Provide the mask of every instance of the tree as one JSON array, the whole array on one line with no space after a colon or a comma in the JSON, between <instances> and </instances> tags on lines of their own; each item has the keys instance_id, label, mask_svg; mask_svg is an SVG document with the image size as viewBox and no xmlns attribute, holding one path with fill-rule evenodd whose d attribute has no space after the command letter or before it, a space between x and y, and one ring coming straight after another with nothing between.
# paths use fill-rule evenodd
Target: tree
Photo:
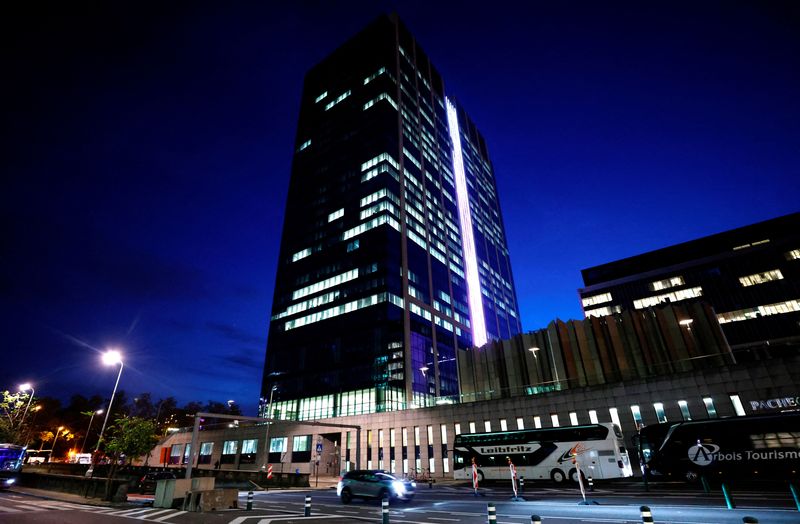
<instances>
[{"instance_id":1,"label":"tree","mask_svg":"<svg viewBox=\"0 0 800 524\"><path fill-rule=\"evenodd\" d=\"M156 425L153 421L135 417L124 416L115 420L114 424L108 429L109 437L106 442L105 451L110 458L111 462L106 488L106 498L110 499L111 482L120 462L124 461L129 464L136 457L149 453L158 440Z\"/></svg>"},{"instance_id":2,"label":"tree","mask_svg":"<svg viewBox=\"0 0 800 524\"><path fill-rule=\"evenodd\" d=\"M31 398L29 394L24 392L11 393L7 390L2 392L2 399L0 402L0 442L5 442L24 445L27 434L27 421L24 419L26 415L25 411L29 401Z\"/></svg>"}]
</instances>

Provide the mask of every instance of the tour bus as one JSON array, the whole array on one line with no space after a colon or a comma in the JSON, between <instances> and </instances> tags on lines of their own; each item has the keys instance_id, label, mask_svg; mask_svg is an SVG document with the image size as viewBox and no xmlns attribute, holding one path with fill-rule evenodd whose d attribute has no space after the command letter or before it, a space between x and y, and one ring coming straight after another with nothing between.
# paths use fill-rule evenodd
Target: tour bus
<instances>
[{"instance_id":1,"label":"tour bus","mask_svg":"<svg viewBox=\"0 0 800 524\"><path fill-rule=\"evenodd\" d=\"M575 426L499 432L456 435L454 441L454 479L471 479L473 457L478 467L478 481L508 479L510 475L507 459L511 459L517 471L517 475L526 479L550 479L559 483L568 479L578 482L576 462L585 477L591 476L596 479L632 477L632 469L621 431L615 424L605 423Z\"/></svg>"},{"instance_id":2,"label":"tour bus","mask_svg":"<svg viewBox=\"0 0 800 524\"><path fill-rule=\"evenodd\" d=\"M24 460L25 452L25 447L12 444L0 444L0 489L6 489L17 481Z\"/></svg>"},{"instance_id":3,"label":"tour bus","mask_svg":"<svg viewBox=\"0 0 800 524\"><path fill-rule=\"evenodd\" d=\"M709 479L729 480L734 478L749 479L784 480L797 477L800 470L800 412L665 423L642 427L637 439L640 456L646 465L645 470L650 477L680 479L695 481L702 475Z\"/></svg>"}]
</instances>

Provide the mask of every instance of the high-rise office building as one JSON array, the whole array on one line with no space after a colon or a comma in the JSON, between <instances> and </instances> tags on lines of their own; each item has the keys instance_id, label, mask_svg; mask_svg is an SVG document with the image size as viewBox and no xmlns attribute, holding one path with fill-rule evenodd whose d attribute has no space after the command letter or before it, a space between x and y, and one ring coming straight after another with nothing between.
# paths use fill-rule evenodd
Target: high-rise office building
<instances>
[{"instance_id":1,"label":"high-rise office building","mask_svg":"<svg viewBox=\"0 0 800 524\"><path fill-rule=\"evenodd\" d=\"M274 392L273 417L307 419L395 410L444 402L459 392L455 349L481 346L490 340L510 338L522 330L494 175L485 140L461 106L446 94L443 79L407 29L394 15L382 16L308 72L304 85L280 252L262 388L262 407Z\"/></svg>"}]
</instances>

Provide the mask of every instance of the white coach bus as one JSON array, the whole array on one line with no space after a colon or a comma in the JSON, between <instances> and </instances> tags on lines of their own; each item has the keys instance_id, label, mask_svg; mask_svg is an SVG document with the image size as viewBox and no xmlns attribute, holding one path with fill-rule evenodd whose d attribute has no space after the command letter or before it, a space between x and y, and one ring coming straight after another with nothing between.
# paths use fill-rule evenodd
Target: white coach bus
<instances>
[{"instance_id":1,"label":"white coach bus","mask_svg":"<svg viewBox=\"0 0 800 524\"><path fill-rule=\"evenodd\" d=\"M584 476L592 476L597 479L632 477L632 469L619 426L609 423L488 433L462 434L454 437L454 479L470 480L472 476L471 464L473 457L478 467L478 481L509 479L508 458L515 464L517 475L529 479L550 479L559 483L569 479L577 483L576 459Z\"/></svg>"}]
</instances>

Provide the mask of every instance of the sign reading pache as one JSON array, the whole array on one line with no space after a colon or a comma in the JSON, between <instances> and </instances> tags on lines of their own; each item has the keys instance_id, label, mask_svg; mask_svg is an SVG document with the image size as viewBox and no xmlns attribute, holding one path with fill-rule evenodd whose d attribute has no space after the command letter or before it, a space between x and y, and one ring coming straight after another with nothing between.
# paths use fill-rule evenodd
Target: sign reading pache
<instances>
[{"instance_id":1,"label":"sign reading pache","mask_svg":"<svg viewBox=\"0 0 800 524\"><path fill-rule=\"evenodd\" d=\"M764 410L788 408L800 408L800 397L782 397L780 398L776 398L764 400L756 400L750 401L750 406L753 411Z\"/></svg>"}]
</instances>

